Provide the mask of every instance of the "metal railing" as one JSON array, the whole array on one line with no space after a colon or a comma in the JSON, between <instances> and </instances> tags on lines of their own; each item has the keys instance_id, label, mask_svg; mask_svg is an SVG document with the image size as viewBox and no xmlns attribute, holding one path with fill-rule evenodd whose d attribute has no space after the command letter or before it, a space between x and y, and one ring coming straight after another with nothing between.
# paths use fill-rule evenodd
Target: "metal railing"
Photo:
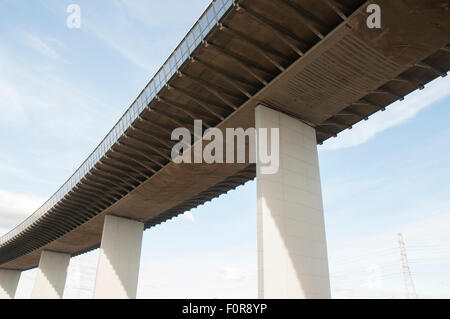
<instances>
[{"instance_id":1,"label":"metal railing","mask_svg":"<svg viewBox=\"0 0 450 319\"><path fill-rule=\"evenodd\" d=\"M178 70L191 54L202 42L211 30L223 17L233 4L233 0L213 0L213 1L170 56L116 124L96 148L68 180L39 208L35 212L5 235L0 238L0 246L12 240L24 230L46 214L49 210L69 193L80 181L99 161L138 117Z\"/></svg>"}]
</instances>

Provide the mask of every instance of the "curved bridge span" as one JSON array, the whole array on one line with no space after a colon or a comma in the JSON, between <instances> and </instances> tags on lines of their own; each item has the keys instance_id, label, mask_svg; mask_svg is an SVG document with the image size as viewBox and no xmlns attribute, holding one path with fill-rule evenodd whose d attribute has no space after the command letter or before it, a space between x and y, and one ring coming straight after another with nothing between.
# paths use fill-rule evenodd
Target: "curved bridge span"
<instances>
[{"instance_id":1,"label":"curved bridge span","mask_svg":"<svg viewBox=\"0 0 450 319\"><path fill-rule=\"evenodd\" d=\"M215 0L208 8L161 68L106 137L73 175L42 207L0 239L0 269L20 271L38 267L43 252L55 252L75 256L101 246L106 216L113 216L141 223L145 229L155 226L175 216L204 203L258 176L257 165L250 163L222 164L176 164L171 161L171 150L176 141L171 141L171 132L178 127L185 127L193 131L194 120L201 119L205 128L247 128L264 125L266 117L278 116L278 123L287 123L284 117L297 120L306 138L310 128L314 134L314 145L322 142L403 98L439 76L445 76L450 67L450 15L442 0L384 0L374 1L352 0L243 0L239 1ZM382 28L373 30L367 26L367 6L374 2L381 8ZM255 116L257 106L264 106L265 111ZM263 235L260 239L261 246L265 240ZM311 296L321 295L315 292Z\"/></svg>"}]
</instances>

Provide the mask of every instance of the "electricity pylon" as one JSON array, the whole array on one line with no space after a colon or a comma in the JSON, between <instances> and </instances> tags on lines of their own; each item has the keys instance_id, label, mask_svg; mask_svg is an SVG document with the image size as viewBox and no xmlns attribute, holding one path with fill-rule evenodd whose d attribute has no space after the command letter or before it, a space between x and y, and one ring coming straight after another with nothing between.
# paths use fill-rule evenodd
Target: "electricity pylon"
<instances>
[{"instance_id":1,"label":"electricity pylon","mask_svg":"<svg viewBox=\"0 0 450 319\"><path fill-rule=\"evenodd\" d=\"M399 246L402 265L403 277L404 281L406 298L411 299L416 299L418 298L413 281L411 273L409 266L406 252L405 245L402 234L398 232L398 242Z\"/></svg>"}]
</instances>

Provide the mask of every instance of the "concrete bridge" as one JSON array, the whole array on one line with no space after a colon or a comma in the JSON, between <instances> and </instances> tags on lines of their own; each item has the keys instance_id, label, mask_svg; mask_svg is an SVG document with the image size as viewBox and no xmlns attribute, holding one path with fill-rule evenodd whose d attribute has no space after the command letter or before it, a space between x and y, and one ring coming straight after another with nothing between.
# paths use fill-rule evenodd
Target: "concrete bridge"
<instances>
[{"instance_id":1,"label":"concrete bridge","mask_svg":"<svg viewBox=\"0 0 450 319\"><path fill-rule=\"evenodd\" d=\"M259 294L260 298L330 298L330 288L317 149L317 145L404 97L439 76L445 76L450 67L450 15L448 2L441 0L341 0L217 0L212 3L165 63L106 137L73 175L42 207L0 239L0 297L14 297L21 271L39 267L32 294L33 298L58 298L62 296L70 258L100 247L94 298L134 298L136 294L142 235L143 231L214 198L256 177L258 209L258 272ZM280 128L280 170L274 175L261 175L261 163L211 164L176 164L171 161L171 131L178 127L192 128L194 119L202 120L204 128ZM375 3L381 8L381 28L368 28L368 6Z\"/></svg>"}]
</instances>

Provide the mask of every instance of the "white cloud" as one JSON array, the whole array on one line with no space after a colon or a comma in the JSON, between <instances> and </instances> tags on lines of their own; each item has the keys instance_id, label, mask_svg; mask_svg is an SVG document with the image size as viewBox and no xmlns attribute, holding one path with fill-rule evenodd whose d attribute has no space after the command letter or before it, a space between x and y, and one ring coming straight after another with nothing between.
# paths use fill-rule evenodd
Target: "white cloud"
<instances>
[{"instance_id":1,"label":"white cloud","mask_svg":"<svg viewBox=\"0 0 450 319\"><path fill-rule=\"evenodd\" d=\"M244 280L247 276L243 270L243 269L232 267L225 266L221 266L220 268L219 266L219 271L224 278L228 280L232 280L239 281Z\"/></svg>"},{"instance_id":2,"label":"white cloud","mask_svg":"<svg viewBox=\"0 0 450 319\"><path fill-rule=\"evenodd\" d=\"M256 260L252 254L248 254L246 250L252 247L235 247L208 253L197 253L189 254L182 258L175 255L169 259L160 259L154 260L150 258L141 262L138 290L138 298L257 298L257 290Z\"/></svg>"},{"instance_id":3,"label":"white cloud","mask_svg":"<svg viewBox=\"0 0 450 319\"><path fill-rule=\"evenodd\" d=\"M385 112L378 112L371 117L368 121L363 121L357 124L350 130L346 130L340 133L337 138L330 138L319 148L325 150L332 150L345 148L360 145L365 143L380 133L390 128L400 124L415 116L418 112L450 95L450 77L436 79L427 85L424 90L414 92L407 96L404 101L400 101L396 102L387 108Z\"/></svg>"},{"instance_id":4,"label":"white cloud","mask_svg":"<svg viewBox=\"0 0 450 319\"><path fill-rule=\"evenodd\" d=\"M185 213L181 215L181 218L186 220L193 221L194 221L194 217L192 213L189 211L185 212Z\"/></svg>"},{"instance_id":5,"label":"white cloud","mask_svg":"<svg viewBox=\"0 0 450 319\"><path fill-rule=\"evenodd\" d=\"M29 215L32 213L44 203L46 199L42 197L31 195L26 194L14 193L4 190L0 190L0 233L3 232L4 233L8 231L13 227L25 219Z\"/></svg>"},{"instance_id":6,"label":"white cloud","mask_svg":"<svg viewBox=\"0 0 450 319\"><path fill-rule=\"evenodd\" d=\"M26 45L30 47L42 55L48 58L62 62L67 62L55 49L45 42L45 40L35 34L28 32L22 32L21 37L22 42ZM48 42L52 42L57 44L61 43L54 38L48 40Z\"/></svg>"},{"instance_id":7,"label":"white cloud","mask_svg":"<svg viewBox=\"0 0 450 319\"><path fill-rule=\"evenodd\" d=\"M168 222L176 222L185 221L194 222L195 220L195 218L193 214L189 211L188 211L184 213L174 217L174 218L168 220Z\"/></svg>"}]
</instances>

